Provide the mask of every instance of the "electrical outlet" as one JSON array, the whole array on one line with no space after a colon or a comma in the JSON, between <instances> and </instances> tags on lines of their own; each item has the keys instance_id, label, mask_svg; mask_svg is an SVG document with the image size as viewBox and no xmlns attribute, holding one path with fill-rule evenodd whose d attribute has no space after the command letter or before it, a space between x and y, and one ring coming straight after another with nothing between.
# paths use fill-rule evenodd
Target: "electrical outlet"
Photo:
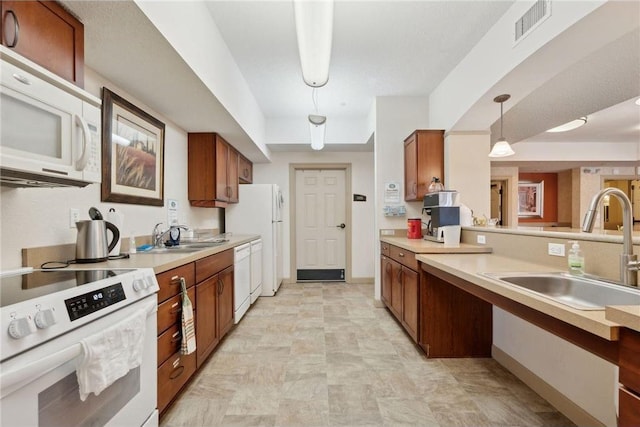
<instances>
[{"instance_id":1,"label":"electrical outlet","mask_svg":"<svg viewBox=\"0 0 640 427\"><path fill-rule=\"evenodd\" d=\"M76 228L76 222L80 221L79 214L79 210L75 208L70 208L69 213L69 228Z\"/></svg>"},{"instance_id":2,"label":"electrical outlet","mask_svg":"<svg viewBox=\"0 0 640 427\"><path fill-rule=\"evenodd\" d=\"M552 243L548 243L548 254L554 256L564 257L565 255L565 245L563 244Z\"/></svg>"},{"instance_id":3,"label":"electrical outlet","mask_svg":"<svg viewBox=\"0 0 640 427\"><path fill-rule=\"evenodd\" d=\"M486 236L484 235L477 235L477 243L480 244L486 244Z\"/></svg>"}]
</instances>

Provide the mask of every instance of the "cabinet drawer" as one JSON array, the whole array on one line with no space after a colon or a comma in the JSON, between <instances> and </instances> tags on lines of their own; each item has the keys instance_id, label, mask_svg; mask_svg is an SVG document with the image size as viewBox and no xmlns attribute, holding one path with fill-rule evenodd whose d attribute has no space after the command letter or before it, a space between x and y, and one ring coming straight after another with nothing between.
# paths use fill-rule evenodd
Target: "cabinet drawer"
<instances>
[{"instance_id":1,"label":"cabinet drawer","mask_svg":"<svg viewBox=\"0 0 640 427\"><path fill-rule=\"evenodd\" d=\"M162 365L170 356L180 350L182 337L181 332L181 328L179 324L175 324L160 335L157 340L157 362L158 366Z\"/></svg>"},{"instance_id":2,"label":"cabinet drawer","mask_svg":"<svg viewBox=\"0 0 640 427\"><path fill-rule=\"evenodd\" d=\"M380 244L381 248L381 254L386 256L390 256L390 247L391 245L385 242L381 242Z\"/></svg>"},{"instance_id":3,"label":"cabinet drawer","mask_svg":"<svg viewBox=\"0 0 640 427\"><path fill-rule=\"evenodd\" d=\"M181 317L182 303L181 295L179 294L158 305L157 320L157 324L158 334L160 334L172 326L178 324ZM196 301L195 296L195 287L191 287L188 291L188 296L195 310Z\"/></svg>"},{"instance_id":4,"label":"cabinet drawer","mask_svg":"<svg viewBox=\"0 0 640 427\"><path fill-rule=\"evenodd\" d=\"M234 261L234 249L229 249L229 250L203 258L195 262L196 282L199 283L230 266L232 266Z\"/></svg>"},{"instance_id":5,"label":"cabinet drawer","mask_svg":"<svg viewBox=\"0 0 640 427\"><path fill-rule=\"evenodd\" d=\"M182 355L178 352L174 354L158 368L158 411L162 412L186 383L196 370L196 361L195 352L189 355Z\"/></svg>"},{"instance_id":6,"label":"cabinet drawer","mask_svg":"<svg viewBox=\"0 0 640 427\"><path fill-rule=\"evenodd\" d=\"M390 257L401 264L415 271L418 271L418 262L415 257L415 253L403 249L396 246L390 245Z\"/></svg>"},{"instance_id":7,"label":"cabinet drawer","mask_svg":"<svg viewBox=\"0 0 640 427\"><path fill-rule=\"evenodd\" d=\"M640 425L640 397L622 386L619 390L619 410L618 427L628 427Z\"/></svg>"},{"instance_id":8,"label":"cabinet drawer","mask_svg":"<svg viewBox=\"0 0 640 427\"><path fill-rule=\"evenodd\" d=\"M181 291L180 281L180 277L184 277L187 287L192 287L195 283L195 278L194 263L190 263L156 275L160 289L158 293L158 304L177 294Z\"/></svg>"}]
</instances>

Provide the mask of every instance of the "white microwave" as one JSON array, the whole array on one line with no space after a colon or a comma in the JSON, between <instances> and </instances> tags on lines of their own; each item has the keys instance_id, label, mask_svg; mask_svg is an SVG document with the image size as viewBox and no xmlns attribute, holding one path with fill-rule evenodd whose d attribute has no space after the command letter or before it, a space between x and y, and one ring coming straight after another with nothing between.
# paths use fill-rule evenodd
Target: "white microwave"
<instances>
[{"instance_id":1,"label":"white microwave","mask_svg":"<svg viewBox=\"0 0 640 427\"><path fill-rule=\"evenodd\" d=\"M3 50L0 65L0 181L3 185L25 187L85 186L90 183L101 183L101 149L100 145L101 131L100 121L101 117L100 100L62 80L36 65Z\"/></svg>"}]
</instances>

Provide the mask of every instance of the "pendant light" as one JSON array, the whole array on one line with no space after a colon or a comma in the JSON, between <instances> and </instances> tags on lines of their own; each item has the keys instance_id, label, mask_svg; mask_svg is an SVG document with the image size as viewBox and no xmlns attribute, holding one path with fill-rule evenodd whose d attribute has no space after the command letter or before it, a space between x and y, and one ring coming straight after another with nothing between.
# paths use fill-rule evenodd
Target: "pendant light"
<instances>
[{"instance_id":1,"label":"pendant light","mask_svg":"<svg viewBox=\"0 0 640 427\"><path fill-rule=\"evenodd\" d=\"M311 148L315 150L320 150L324 147L324 143L326 126L326 116L314 115L309 114L308 118L310 127L311 144Z\"/></svg>"},{"instance_id":2,"label":"pendant light","mask_svg":"<svg viewBox=\"0 0 640 427\"><path fill-rule=\"evenodd\" d=\"M303 79L306 84L312 87L321 87L327 83L329 76L329 68L332 44L333 16L334 4L333 0L293 0L296 32Z\"/></svg>"},{"instance_id":3,"label":"pendant light","mask_svg":"<svg viewBox=\"0 0 640 427\"><path fill-rule=\"evenodd\" d=\"M503 103L510 98L510 94L503 94L494 98L494 102L500 103L500 107L501 111L500 116L500 137L494 145L489 153L489 157L496 158L501 157L505 157L510 156L516 154L513 150L510 145L503 136Z\"/></svg>"}]
</instances>

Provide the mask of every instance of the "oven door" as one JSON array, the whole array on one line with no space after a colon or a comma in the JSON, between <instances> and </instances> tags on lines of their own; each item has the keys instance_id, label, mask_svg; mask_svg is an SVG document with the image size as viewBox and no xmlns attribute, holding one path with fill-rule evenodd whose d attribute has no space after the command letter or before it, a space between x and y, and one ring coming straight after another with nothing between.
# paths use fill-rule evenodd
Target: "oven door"
<instances>
[{"instance_id":1,"label":"oven door","mask_svg":"<svg viewBox=\"0 0 640 427\"><path fill-rule=\"evenodd\" d=\"M1 426L128 426L157 425L156 401L157 397L156 346L156 310L152 310L147 317L142 364L104 390L97 397L92 393L84 402L80 400L76 371L77 358L80 353L80 340L98 332L132 315L141 308L158 299L155 294L142 300L59 337L0 364L0 384L1 396L0 400Z\"/></svg>"}]
</instances>

